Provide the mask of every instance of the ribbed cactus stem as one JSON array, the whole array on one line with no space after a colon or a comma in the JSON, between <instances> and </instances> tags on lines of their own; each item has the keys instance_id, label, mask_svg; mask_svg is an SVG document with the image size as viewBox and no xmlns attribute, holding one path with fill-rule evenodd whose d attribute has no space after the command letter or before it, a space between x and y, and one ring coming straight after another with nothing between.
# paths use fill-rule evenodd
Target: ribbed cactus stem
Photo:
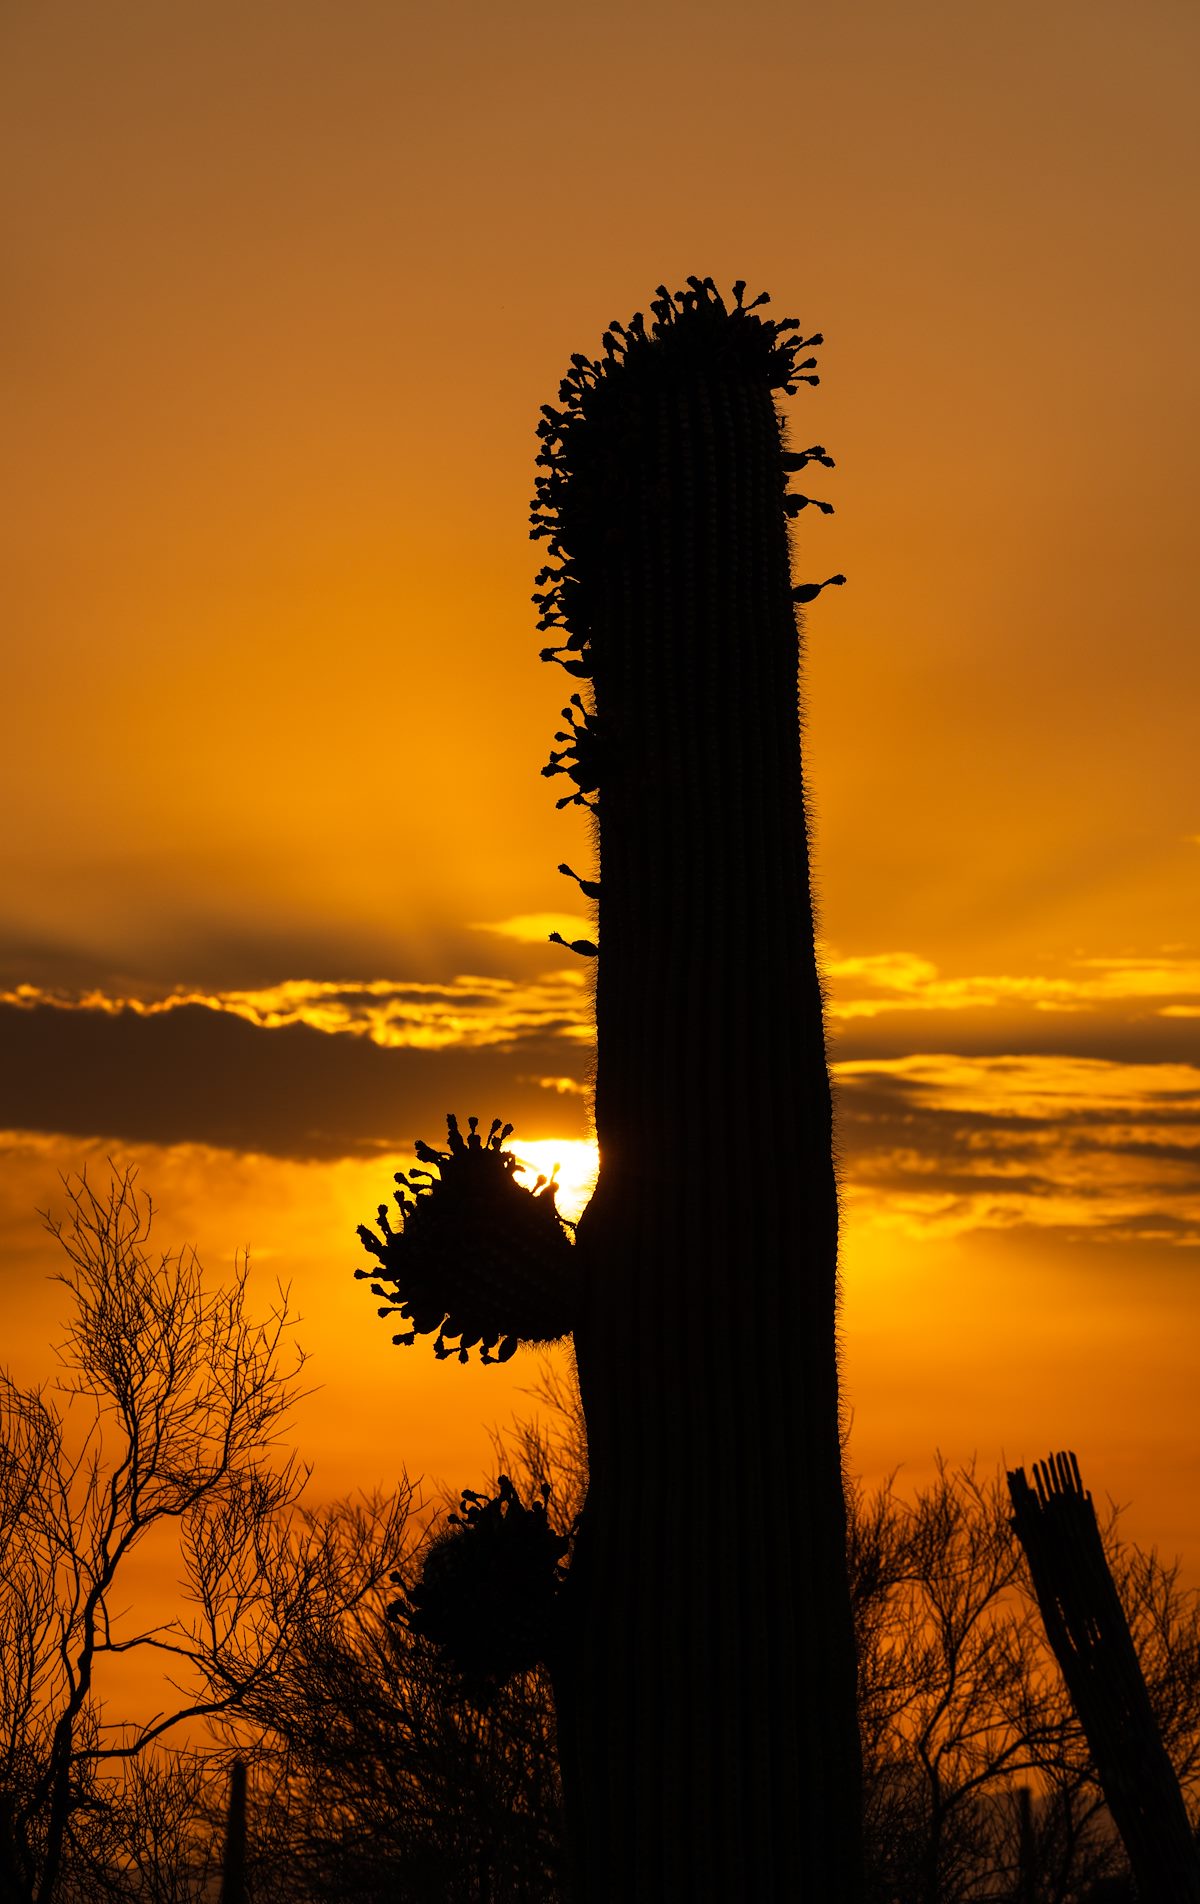
<instances>
[{"instance_id":1,"label":"ribbed cactus stem","mask_svg":"<svg viewBox=\"0 0 1200 1904\"><path fill-rule=\"evenodd\" d=\"M854 1662L845 1561L835 1337L837 1212L820 988L815 959L800 745L795 598L789 565L787 461L773 394L806 372L784 330L692 279L690 292L656 302L654 329L606 332L604 361L576 366L543 426L545 468L535 526L562 562L543 605L567 643L560 656L593 685L577 787L596 786L600 833L596 1118L602 1171L577 1237L582 1284L574 1341L588 1429L590 1492L567 1585L556 1684L578 1899L778 1900L846 1904L859 1896Z\"/></svg>"}]
</instances>

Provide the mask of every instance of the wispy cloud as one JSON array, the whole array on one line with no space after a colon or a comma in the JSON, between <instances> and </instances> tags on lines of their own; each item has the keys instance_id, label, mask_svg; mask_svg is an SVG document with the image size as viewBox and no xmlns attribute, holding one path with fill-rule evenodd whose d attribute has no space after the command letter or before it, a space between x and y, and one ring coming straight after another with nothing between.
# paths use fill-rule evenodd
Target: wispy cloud
<instances>
[{"instance_id":1,"label":"wispy cloud","mask_svg":"<svg viewBox=\"0 0 1200 1904\"><path fill-rule=\"evenodd\" d=\"M260 989L183 989L151 998L22 984L0 993L0 1003L27 1008L46 1003L65 1009L154 1016L195 1004L233 1014L265 1029L301 1023L322 1032L364 1035L381 1046L429 1049L510 1043L535 1034L586 1044L593 1037L586 970L575 964L525 979L463 974L442 982L377 980L340 982L294 979ZM821 961L827 982L829 1018L836 1024L914 1012L982 1016L998 1010L1062 1014L1109 1013L1122 1008L1163 1018L1200 1018L1200 956L1185 947L1167 947L1154 956L1075 957L1055 973L946 976L929 960L906 950L849 957L829 949ZM476 927L525 944L543 942L552 928L584 938L595 929L587 920L564 914L531 914Z\"/></svg>"},{"instance_id":2,"label":"wispy cloud","mask_svg":"<svg viewBox=\"0 0 1200 1904\"><path fill-rule=\"evenodd\" d=\"M829 989L829 1013L835 1019L869 1018L898 1011L949 1012L984 1011L1000 1006L1020 1005L1042 1012L1081 1012L1126 1003L1167 1015L1200 1011L1200 956L1186 947L1167 947L1152 956L1075 957L1045 974L943 976L936 965L916 954L900 951L850 957L828 948L822 962Z\"/></svg>"},{"instance_id":3,"label":"wispy cloud","mask_svg":"<svg viewBox=\"0 0 1200 1904\"><path fill-rule=\"evenodd\" d=\"M27 1009L46 1004L62 1009L152 1018L194 1006L233 1015L266 1030L302 1024L316 1031L364 1036L384 1048L410 1047L424 1050L506 1044L532 1036L562 1038L573 1043L588 1042L592 1035L584 972L570 968L527 980L461 975L443 983L380 980L350 983L291 980L262 989L213 991L182 990L154 999L110 995L97 990L77 992L22 985L0 994L0 1003Z\"/></svg>"},{"instance_id":4,"label":"wispy cloud","mask_svg":"<svg viewBox=\"0 0 1200 1904\"><path fill-rule=\"evenodd\" d=\"M1130 1239L1200 1244L1200 1067L1182 1063L1140 1064L1065 1057L970 1058L939 1054L835 1065L847 1189L856 1209L915 1233L1030 1226Z\"/></svg>"},{"instance_id":5,"label":"wispy cloud","mask_svg":"<svg viewBox=\"0 0 1200 1904\"><path fill-rule=\"evenodd\" d=\"M164 1010L64 1009L40 1001L20 1007L0 1004L0 1126L154 1144L196 1143L300 1159L332 1159L394 1152L420 1136L437 1140L445 1111L509 1118L524 1136L583 1134L587 1124L582 1099L544 1087L539 1080L569 1075L572 1054L584 1065L584 1049L555 1028L513 1037L415 1041L316 1028L299 1013L275 1024L243 1012L188 1001Z\"/></svg>"},{"instance_id":6,"label":"wispy cloud","mask_svg":"<svg viewBox=\"0 0 1200 1904\"><path fill-rule=\"evenodd\" d=\"M1051 975L945 978L931 962L911 953L828 957L843 1183L856 1216L921 1234L1022 1226L1177 1243L1200 1242L1200 1066L1193 1029L1200 1016L1200 962L1188 947L1166 946L1153 956L1077 957ZM255 990L183 991L151 999L20 986L1 996L7 1064L0 1086L0 1122L21 1127L198 1143L297 1157L369 1156L436 1129L444 1109L511 1116L525 1135L583 1136L592 1030L588 970L571 966L524 979L464 974L444 982L295 980Z\"/></svg>"}]
</instances>

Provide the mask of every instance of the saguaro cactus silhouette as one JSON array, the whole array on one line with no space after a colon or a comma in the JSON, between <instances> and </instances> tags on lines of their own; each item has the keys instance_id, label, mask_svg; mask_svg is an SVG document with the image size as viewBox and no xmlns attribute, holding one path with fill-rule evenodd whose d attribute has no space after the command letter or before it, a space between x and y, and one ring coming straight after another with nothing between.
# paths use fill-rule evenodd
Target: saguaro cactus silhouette
<instances>
[{"instance_id":1,"label":"saguaro cactus silhouette","mask_svg":"<svg viewBox=\"0 0 1200 1904\"><path fill-rule=\"evenodd\" d=\"M547 1249L538 1272L567 1291L588 1434L590 1487L550 1649L578 1900L687 1898L849 1904L859 1895L858 1766L853 1647L846 1576L835 1338L837 1211L820 987L815 959L798 708L796 609L828 584L792 585L788 519L830 505L788 491L789 475L832 462L821 445L789 453L774 394L818 381L794 320L771 321L737 283L729 305L707 278L672 296L661 286L650 313L604 331L600 359L574 356L556 406L543 409L533 533L548 545L535 599L558 645L543 652L579 681L547 772L565 774L599 821L599 879L579 882L598 905L596 1124L601 1175L573 1247ZM465 1297L470 1270L445 1264L433 1304L407 1275L405 1238L384 1223L383 1240L363 1234L396 1286L385 1293L420 1330L447 1327L490 1352L502 1333L544 1335ZM532 1306L553 1321L550 1291Z\"/></svg>"}]
</instances>

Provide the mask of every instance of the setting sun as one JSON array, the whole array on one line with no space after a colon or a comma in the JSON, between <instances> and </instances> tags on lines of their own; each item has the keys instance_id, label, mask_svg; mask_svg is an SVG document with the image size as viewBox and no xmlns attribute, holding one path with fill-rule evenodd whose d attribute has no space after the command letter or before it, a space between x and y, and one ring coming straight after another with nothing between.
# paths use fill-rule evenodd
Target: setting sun
<instances>
[{"instance_id":1,"label":"setting sun","mask_svg":"<svg viewBox=\"0 0 1200 1904\"><path fill-rule=\"evenodd\" d=\"M588 1201L595 1186L599 1160L595 1144L580 1140L547 1138L524 1141L514 1137L512 1147L524 1166L516 1176L531 1187L538 1176L555 1174L559 1188L557 1206L561 1215L571 1222L577 1221Z\"/></svg>"},{"instance_id":2,"label":"setting sun","mask_svg":"<svg viewBox=\"0 0 1200 1904\"><path fill-rule=\"evenodd\" d=\"M552 1418L538 1369L586 1371L588 1325L652 1406L703 1376L714 1393L713 1500L660 1488L687 1541L787 1451L753 1408L799 1395L807 1326L731 1299L720 1274L763 1275L781 1301L825 1265L848 1475L913 1493L946 1459L987 1473L1074 1447L1097 1495L1130 1504L1125 1531L1200 1582L1200 833L1191 479L1195 461L1194 108L1200 12L1166 0L814 8L614 0L610 8L255 5L10 8L1 67L9 272L0 951L0 1365L25 1394L53 1383L71 1311L51 1236L71 1184L136 1171L163 1252L194 1250L216 1287L248 1260L247 1303L261 1316L289 1289L306 1378L278 1442L307 1469L312 1512L419 1483L422 1516L494 1468L494 1437ZM577 1224L605 1159L651 1161L678 1201L644 1197L644 1261L603 1199L570 1250L549 1206L502 1193L550 1237L564 1286L624 1299L603 1322L484 1334L443 1355L435 1275L422 1285L413 1343L364 1275L361 1235L453 1111L510 1120L523 1185L556 1172L558 1213ZM720 310L723 376L771 325L761 399L680 404L689 456L667 457L668 426L589 470L590 398L638 338ZM485 1193L463 1219L481 1282L508 1261ZM697 1301L653 1285L674 1241L713 1270ZM592 632L619 597L626 618L603 709ZM156 1607L178 1591L164 1552L148 1544L135 1575ZM620 995L620 1062L597 1061L597 1010ZM563 542L574 429L584 553ZM105 1664L114 1714L137 1677L118 1654ZM588 1281L589 1236L610 1223L613 1257ZM634 1418L624 1391L608 1413L613 1447ZM639 841L625 880L611 814ZM595 1093L632 1121L623 1149ZM753 481L736 459L757 416ZM629 686L656 641L661 671ZM588 529L593 479L610 513ZM806 1145L830 1176L805 1184Z\"/></svg>"}]
</instances>

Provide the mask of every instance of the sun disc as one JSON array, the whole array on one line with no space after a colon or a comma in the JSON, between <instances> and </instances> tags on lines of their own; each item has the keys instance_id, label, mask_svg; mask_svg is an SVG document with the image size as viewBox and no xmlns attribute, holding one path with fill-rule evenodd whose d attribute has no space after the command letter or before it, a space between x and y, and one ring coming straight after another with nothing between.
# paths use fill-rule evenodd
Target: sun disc
<instances>
[{"instance_id":1,"label":"sun disc","mask_svg":"<svg viewBox=\"0 0 1200 1904\"><path fill-rule=\"evenodd\" d=\"M550 1175L557 1163L560 1189L557 1201L560 1213L571 1222L576 1221L590 1198L598 1172L598 1151L593 1141L545 1138L526 1141L517 1138L511 1145L523 1167L518 1173L518 1180L531 1188L538 1174Z\"/></svg>"}]
</instances>

